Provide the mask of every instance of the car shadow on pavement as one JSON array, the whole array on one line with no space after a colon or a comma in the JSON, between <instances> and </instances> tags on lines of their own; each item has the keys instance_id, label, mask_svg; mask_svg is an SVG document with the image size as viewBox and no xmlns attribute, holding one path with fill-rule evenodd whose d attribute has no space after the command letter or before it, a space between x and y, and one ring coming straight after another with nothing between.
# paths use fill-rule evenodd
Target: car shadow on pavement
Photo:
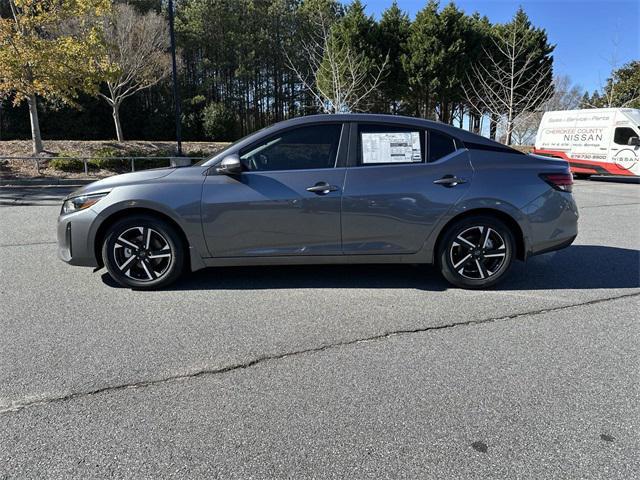
<instances>
[{"instance_id":1,"label":"car shadow on pavement","mask_svg":"<svg viewBox=\"0 0 640 480\"><path fill-rule=\"evenodd\" d=\"M346 289L363 289L382 288L415 289L438 291L445 291L449 286L433 266L393 265L355 265L267 266L237 267L212 267L185 275L174 284L165 288L165 290L249 290L317 288ZM105 272L101 277L105 284L114 287L121 287Z\"/></svg>"},{"instance_id":2,"label":"car shadow on pavement","mask_svg":"<svg viewBox=\"0 0 640 480\"><path fill-rule=\"evenodd\" d=\"M640 250L629 249L617 247L590 245L573 245L565 249L550 253L532 257L525 263L519 262L515 263L508 278L497 286L497 290L538 290L561 289L595 289L640 288Z\"/></svg>"},{"instance_id":3,"label":"car shadow on pavement","mask_svg":"<svg viewBox=\"0 0 640 480\"><path fill-rule=\"evenodd\" d=\"M452 288L441 276L436 267L425 265L355 265L270 266L248 267L221 267L204 269L184 276L165 290L239 290L316 288L359 289L383 288L414 289L429 291L442 291ZM530 258L527 263L515 262L508 277L495 288L499 291L526 290L640 288L640 250L636 250L614 247L585 245L575 245L566 249ZM106 272L101 276L104 283L113 287L119 287Z\"/></svg>"}]
</instances>

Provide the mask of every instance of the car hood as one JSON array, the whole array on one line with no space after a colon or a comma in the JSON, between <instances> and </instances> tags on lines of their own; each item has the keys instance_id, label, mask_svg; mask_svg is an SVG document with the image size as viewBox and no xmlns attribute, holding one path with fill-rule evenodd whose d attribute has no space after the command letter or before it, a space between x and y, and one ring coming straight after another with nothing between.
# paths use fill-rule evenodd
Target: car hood
<instances>
[{"instance_id":1,"label":"car hood","mask_svg":"<svg viewBox=\"0 0 640 480\"><path fill-rule=\"evenodd\" d=\"M176 171L177 168L163 168L159 169L153 169L117 175L96 181L81 188L70 194L67 198L85 194L97 193L110 190L116 187L135 184L143 183L164 177Z\"/></svg>"}]
</instances>

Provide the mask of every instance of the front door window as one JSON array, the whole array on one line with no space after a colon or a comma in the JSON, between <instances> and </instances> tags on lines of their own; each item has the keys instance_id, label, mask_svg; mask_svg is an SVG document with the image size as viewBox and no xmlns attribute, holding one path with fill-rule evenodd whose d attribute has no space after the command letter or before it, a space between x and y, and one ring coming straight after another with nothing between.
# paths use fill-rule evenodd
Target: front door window
<instances>
[{"instance_id":1,"label":"front door window","mask_svg":"<svg viewBox=\"0 0 640 480\"><path fill-rule=\"evenodd\" d=\"M271 171L334 168L340 135L341 125L337 124L327 124L302 127L290 130L277 134L244 149L240 153L240 158L245 170L250 171Z\"/></svg>"},{"instance_id":2,"label":"front door window","mask_svg":"<svg viewBox=\"0 0 640 480\"><path fill-rule=\"evenodd\" d=\"M628 142L631 137L638 137L638 135L632 128L624 127L619 127L615 129L614 138L614 143L618 145L628 145Z\"/></svg>"}]
</instances>

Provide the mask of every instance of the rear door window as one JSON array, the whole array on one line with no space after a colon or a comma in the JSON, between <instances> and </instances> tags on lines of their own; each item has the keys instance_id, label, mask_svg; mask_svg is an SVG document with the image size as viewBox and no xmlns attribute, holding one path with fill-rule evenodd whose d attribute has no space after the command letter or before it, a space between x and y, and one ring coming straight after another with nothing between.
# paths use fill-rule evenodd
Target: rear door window
<instances>
[{"instance_id":1,"label":"rear door window","mask_svg":"<svg viewBox=\"0 0 640 480\"><path fill-rule=\"evenodd\" d=\"M381 125L365 125L358 126L358 165L366 166L371 165L404 164L423 163L425 159L424 136L424 131L420 129Z\"/></svg>"}]
</instances>

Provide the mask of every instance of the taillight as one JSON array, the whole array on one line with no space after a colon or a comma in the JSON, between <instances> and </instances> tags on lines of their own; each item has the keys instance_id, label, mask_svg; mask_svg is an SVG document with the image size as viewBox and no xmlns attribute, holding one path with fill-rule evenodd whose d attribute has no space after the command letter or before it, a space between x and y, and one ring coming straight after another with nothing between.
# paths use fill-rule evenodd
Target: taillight
<instances>
[{"instance_id":1,"label":"taillight","mask_svg":"<svg viewBox=\"0 0 640 480\"><path fill-rule=\"evenodd\" d=\"M540 174L540 178L541 178L555 189L566 192L571 192L573 183L573 177L571 173L546 173Z\"/></svg>"}]
</instances>

